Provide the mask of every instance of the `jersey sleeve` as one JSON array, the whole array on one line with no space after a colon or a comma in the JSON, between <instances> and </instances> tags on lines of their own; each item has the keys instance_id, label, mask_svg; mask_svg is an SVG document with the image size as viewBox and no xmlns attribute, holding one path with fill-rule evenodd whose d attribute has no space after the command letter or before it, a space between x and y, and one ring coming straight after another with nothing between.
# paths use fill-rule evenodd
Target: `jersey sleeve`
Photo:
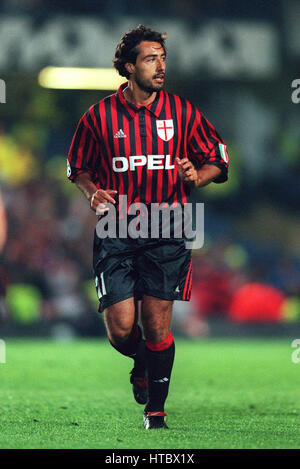
<instances>
[{"instance_id":1,"label":"jersey sleeve","mask_svg":"<svg viewBox=\"0 0 300 469\"><path fill-rule=\"evenodd\" d=\"M93 180L94 178L96 165L99 154L99 144L87 121L85 114L80 120L72 140L67 159L67 176L73 183L79 174L86 172L90 173Z\"/></svg>"},{"instance_id":2,"label":"jersey sleeve","mask_svg":"<svg viewBox=\"0 0 300 469\"><path fill-rule=\"evenodd\" d=\"M225 143L210 122L205 118L203 114L196 110L196 114L195 119L189 139L188 148L188 153L189 157L197 169L199 169L205 164L209 164L214 165L221 169L221 174L213 181L216 183L224 183L228 178L228 170L229 160Z\"/></svg>"}]
</instances>

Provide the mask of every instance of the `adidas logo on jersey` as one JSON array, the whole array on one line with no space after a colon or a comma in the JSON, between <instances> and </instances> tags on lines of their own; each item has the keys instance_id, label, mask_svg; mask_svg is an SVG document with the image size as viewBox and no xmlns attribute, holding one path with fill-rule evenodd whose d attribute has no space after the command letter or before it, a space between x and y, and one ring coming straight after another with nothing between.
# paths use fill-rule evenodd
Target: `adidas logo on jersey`
<instances>
[{"instance_id":1,"label":"adidas logo on jersey","mask_svg":"<svg viewBox=\"0 0 300 469\"><path fill-rule=\"evenodd\" d=\"M127 137L125 133L124 133L122 129L119 129L114 136L114 138L125 138Z\"/></svg>"}]
</instances>

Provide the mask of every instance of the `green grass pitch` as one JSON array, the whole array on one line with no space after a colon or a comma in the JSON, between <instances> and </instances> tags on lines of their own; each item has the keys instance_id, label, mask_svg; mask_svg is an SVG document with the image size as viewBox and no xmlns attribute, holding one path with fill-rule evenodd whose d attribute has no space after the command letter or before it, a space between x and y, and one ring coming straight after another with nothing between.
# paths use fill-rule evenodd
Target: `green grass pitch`
<instances>
[{"instance_id":1,"label":"green grass pitch","mask_svg":"<svg viewBox=\"0 0 300 469\"><path fill-rule=\"evenodd\" d=\"M299 398L300 380L300 364L294 364L291 359L291 340L236 340L210 339L189 341L176 338L176 355L167 407L169 430L147 431L143 429L142 420L143 407L134 402L129 381L129 372L132 367L132 361L120 355L104 339L68 342L64 344L50 341L6 340L6 364L0 364L0 448L61 448L150 449L253 448L300 448L300 402Z\"/></svg>"}]
</instances>

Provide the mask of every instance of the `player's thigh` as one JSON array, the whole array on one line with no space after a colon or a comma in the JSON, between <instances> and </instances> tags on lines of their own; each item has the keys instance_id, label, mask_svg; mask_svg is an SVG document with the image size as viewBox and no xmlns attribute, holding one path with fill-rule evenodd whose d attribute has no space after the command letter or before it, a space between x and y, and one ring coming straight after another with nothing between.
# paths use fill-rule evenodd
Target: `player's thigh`
<instances>
[{"instance_id":1,"label":"player's thigh","mask_svg":"<svg viewBox=\"0 0 300 469\"><path fill-rule=\"evenodd\" d=\"M117 338L120 340L125 340L130 334L137 319L136 314L134 296L107 307L103 312L103 316L105 325L108 333L112 338Z\"/></svg>"}]
</instances>

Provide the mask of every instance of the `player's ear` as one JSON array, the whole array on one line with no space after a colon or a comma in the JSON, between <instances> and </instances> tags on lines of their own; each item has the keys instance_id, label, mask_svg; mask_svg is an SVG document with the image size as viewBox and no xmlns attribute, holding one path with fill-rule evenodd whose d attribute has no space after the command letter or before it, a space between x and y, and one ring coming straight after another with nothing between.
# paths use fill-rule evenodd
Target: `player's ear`
<instances>
[{"instance_id":1,"label":"player's ear","mask_svg":"<svg viewBox=\"0 0 300 469\"><path fill-rule=\"evenodd\" d=\"M128 73L131 74L134 72L135 66L135 65L129 62L128 61L125 65L125 67Z\"/></svg>"}]
</instances>

